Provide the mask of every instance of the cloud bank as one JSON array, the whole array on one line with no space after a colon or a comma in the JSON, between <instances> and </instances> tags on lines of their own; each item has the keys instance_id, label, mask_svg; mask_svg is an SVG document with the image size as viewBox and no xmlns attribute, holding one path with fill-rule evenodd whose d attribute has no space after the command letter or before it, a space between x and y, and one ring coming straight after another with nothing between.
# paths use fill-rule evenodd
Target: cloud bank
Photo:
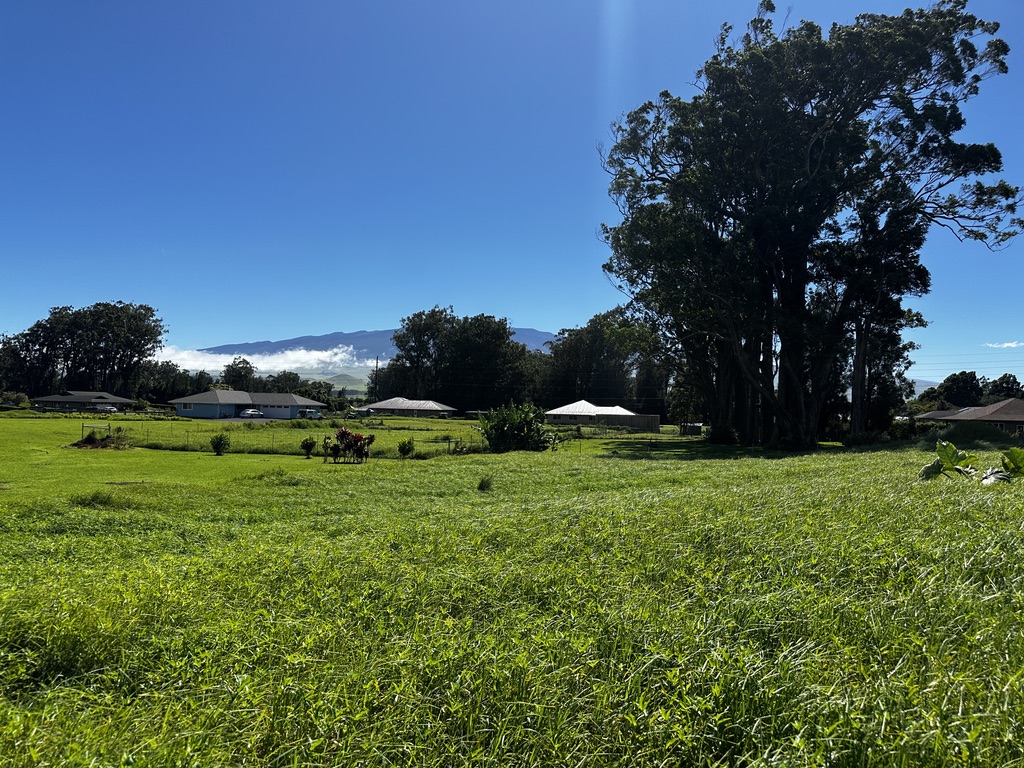
<instances>
[{"instance_id":1,"label":"cloud bank","mask_svg":"<svg viewBox=\"0 0 1024 768\"><path fill-rule=\"evenodd\" d=\"M984 347L999 349L1014 349L1024 347L1024 342L1018 341L1011 341L1013 342L987 343L983 344Z\"/></svg>"},{"instance_id":2,"label":"cloud bank","mask_svg":"<svg viewBox=\"0 0 1024 768\"><path fill-rule=\"evenodd\" d=\"M155 356L158 361L169 361L193 373L203 370L216 376L237 357L243 357L256 367L258 374L262 375L290 371L302 374L330 375L344 371L369 368L375 364L373 360L360 359L355 355L353 347L344 345L327 350L292 349L268 354L245 354L241 355L205 352L198 350L180 349L173 346L165 346Z\"/></svg>"}]
</instances>

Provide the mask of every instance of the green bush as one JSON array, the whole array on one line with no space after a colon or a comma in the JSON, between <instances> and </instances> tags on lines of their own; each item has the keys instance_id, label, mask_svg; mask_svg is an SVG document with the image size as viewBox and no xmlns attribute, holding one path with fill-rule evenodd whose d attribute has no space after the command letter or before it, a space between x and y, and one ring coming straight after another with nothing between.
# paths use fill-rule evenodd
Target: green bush
<instances>
[{"instance_id":1,"label":"green bush","mask_svg":"<svg viewBox=\"0 0 1024 768\"><path fill-rule=\"evenodd\" d=\"M501 453L512 451L539 451L551 446L551 436L545 429L543 425L544 414L541 410L531 405L520 405L510 404L480 416L481 431L492 452Z\"/></svg>"},{"instance_id":2,"label":"green bush","mask_svg":"<svg viewBox=\"0 0 1024 768\"><path fill-rule=\"evenodd\" d=\"M403 440L398 443L398 452L401 458L408 458L414 452L415 448L414 438L410 437Z\"/></svg>"},{"instance_id":3,"label":"green bush","mask_svg":"<svg viewBox=\"0 0 1024 768\"><path fill-rule=\"evenodd\" d=\"M310 458L317 445L317 440L311 436L306 436L300 443L300 447L307 459Z\"/></svg>"},{"instance_id":4,"label":"green bush","mask_svg":"<svg viewBox=\"0 0 1024 768\"><path fill-rule=\"evenodd\" d=\"M980 422L963 421L950 424L941 428L932 428L924 433L918 443L919 447L925 450L932 449L937 441L951 442L960 445L1002 445L1013 439L1010 435L993 425Z\"/></svg>"},{"instance_id":5,"label":"green bush","mask_svg":"<svg viewBox=\"0 0 1024 768\"><path fill-rule=\"evenodd\" d=\"M230 447L231 442L230 435L224 431L211 437L210 444L216 456L222 456Z\"/></svg>"}]
</instances>

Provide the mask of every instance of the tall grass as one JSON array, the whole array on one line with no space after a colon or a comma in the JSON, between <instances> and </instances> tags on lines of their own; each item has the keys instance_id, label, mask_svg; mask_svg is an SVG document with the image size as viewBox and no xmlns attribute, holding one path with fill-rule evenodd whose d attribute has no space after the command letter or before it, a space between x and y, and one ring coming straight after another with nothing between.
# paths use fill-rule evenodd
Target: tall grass
<instances>
[{"instance_id":1,"label":"tall grass","mask_svg":"<svg viewBox=\"0 0 1024 768\"><path fill-rule=\"evenodd\" d=\"M915 451L727 459L663 458L663 449L616 454L559 453L455 456L339 466L284 456L205 456L144 452L110 454L125 467L140 454L158 456L144 482L120 485L78 483L74 465L94 458L71 451L65 481L0 495L0 760L8 765L629 765L987 766L1023 764L1024 509L1021 487L913 480L929 455ZM28 452L18 470L33 471Z\"/></svg>"}]
</instances>

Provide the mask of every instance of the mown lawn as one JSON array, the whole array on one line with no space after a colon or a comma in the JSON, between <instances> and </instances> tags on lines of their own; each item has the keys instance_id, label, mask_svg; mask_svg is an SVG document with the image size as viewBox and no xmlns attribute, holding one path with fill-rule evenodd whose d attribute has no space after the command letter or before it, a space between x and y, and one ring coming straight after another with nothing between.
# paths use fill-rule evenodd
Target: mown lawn
<instances>
[{"instance_id":1,"label":"mown lawn","mask_svg":"<svg viewBox=\"0 0 1024 768\"><path fill-rule=\"evenodd\" d=\"M294 455L69 449L56 420L0 420L0 762L15 766L416 765L613 765L1024 766L1024 502L1024 485L986 487L964 481L915 481L929 454L915 450L774 457L720 452L709 458L701 442L621 441L539 454L440 456L426 461L372 460L363 465L327 464Z\"/></svg>"}]
</instances>

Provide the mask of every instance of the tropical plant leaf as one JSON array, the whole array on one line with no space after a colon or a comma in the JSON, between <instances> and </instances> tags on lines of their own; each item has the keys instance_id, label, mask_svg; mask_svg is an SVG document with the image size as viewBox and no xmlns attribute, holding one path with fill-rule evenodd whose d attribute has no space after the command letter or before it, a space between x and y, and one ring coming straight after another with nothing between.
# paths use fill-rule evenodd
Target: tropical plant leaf
<instances>
[{"instance_id":1,"label":"tropical plant leaf","mask_svg":"<svg viewBox=\"0 0 1024 768\"><path fill-rule=\"evenodd\" d=\"M946 466L947 470L959 467L969 467L977 463L978 459L976 455L957 449L953 443L945 441L938 441L936 445L936 453L942 460Z\"/></svg>"},{"instance_id":2,"label":"tropical plant leaf","mask_svg":"<svg viewBox=\"0 0 1024 768\"><path fill-rule=\"evenodd\" d=\"M937 458L933 461L922 468L919 474L919 479L924 480L930 480L942 474L944 469L944 464L941 458Z\"/></svg>"},{"instance_id":3,"label":"tropical plant leaf","mask_svg":"<svg viewBox=\"0 0 1024 768\"><path fill-rule=\"evenodd\" d=\"M1024 476L1024 449L1014 447L1010 447L1003 452L1002 463L1003 471L1011 477L1020 477Z\"/></svg>"},{"instance_id":4,"label":"tropical plant leaf","mask_svg":"<svg viewBox=\"0 0 1024 768\"><path fill-rule=\"evenodd\" d=\"M950 476L957 474L968 477L974 477L978 470L973 466L978 460L977 456L968 452L957 449L955 445L946 441L937 441L936 448L937 459L922 469L919 475L919 479L928 480L940 475Z\"/></svg>"}]
</instances>

